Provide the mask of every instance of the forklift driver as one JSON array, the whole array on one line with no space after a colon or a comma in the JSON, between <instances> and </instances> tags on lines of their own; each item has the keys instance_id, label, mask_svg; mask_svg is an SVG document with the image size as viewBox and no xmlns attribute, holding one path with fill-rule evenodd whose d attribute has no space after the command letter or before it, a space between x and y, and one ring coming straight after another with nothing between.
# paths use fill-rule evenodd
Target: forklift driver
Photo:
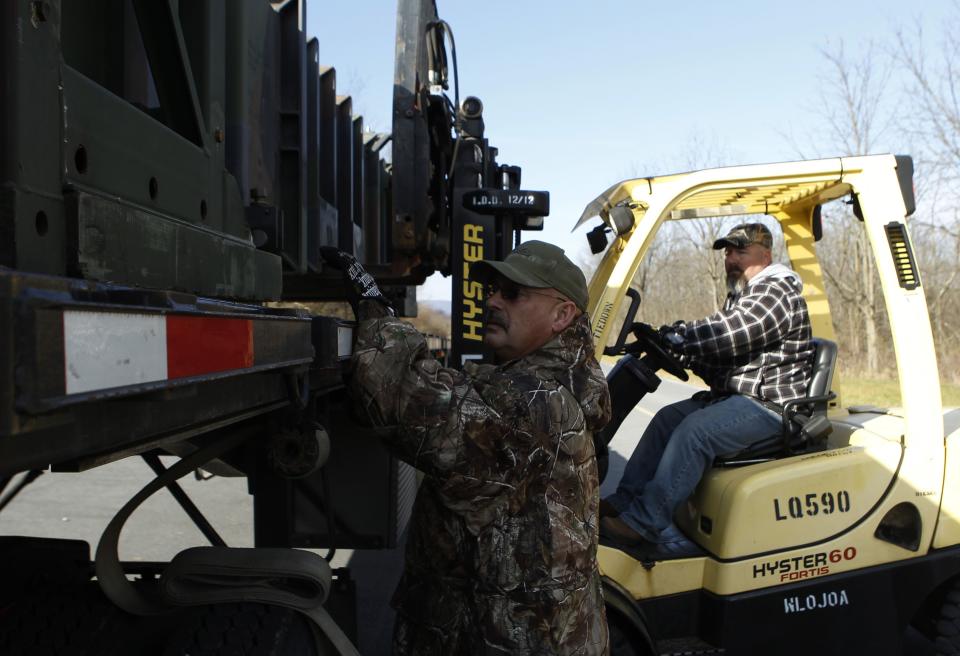
<instances>
[{"instance_id":1,"label":"forklift driver","mask_svg":"<svg viewBox=\"0 0 960 656\"><path fill-rule=\"evenodd\" d=\"M737 451L781 431L780 404L805 395L810 383L814 347L811 341L811 326L799 276L783 264L772 264L772 235L760 222L737 225L726 236L713 242L713 249L725 249L725 267L729 292L722 310L698 321L679 321L660 330L666 344L689 362L689 367L709 385L710 390L662 408L651 421L628 462L616 492L601 502L601 533L617 541L640 549L653 559L688 556L700 551L671 524L675 509L689 497L716 456Z\"/></svg>"}]
</instances>

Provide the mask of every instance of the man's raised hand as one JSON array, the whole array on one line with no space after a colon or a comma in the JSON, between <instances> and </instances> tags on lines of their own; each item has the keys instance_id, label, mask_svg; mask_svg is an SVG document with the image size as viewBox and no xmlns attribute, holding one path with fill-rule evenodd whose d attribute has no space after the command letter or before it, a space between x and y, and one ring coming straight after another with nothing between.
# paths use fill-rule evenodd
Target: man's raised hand
<instances>
[{"instance_id":1,"label":"man's raised hand","mask_svg":"<svg viewBox=\"0 0 960 656\"><path fill-rule=\"evenodd\" d=\"M341 271L347 284L348 298L356 316L360 319L359 308L359 302L365 300L375 301L384 305L392 317L393 311L388 300L382 293L375 280L352 255L333 247L320 247L320 254L326 264L335 269Z\"/></svg>"}]
</instances>

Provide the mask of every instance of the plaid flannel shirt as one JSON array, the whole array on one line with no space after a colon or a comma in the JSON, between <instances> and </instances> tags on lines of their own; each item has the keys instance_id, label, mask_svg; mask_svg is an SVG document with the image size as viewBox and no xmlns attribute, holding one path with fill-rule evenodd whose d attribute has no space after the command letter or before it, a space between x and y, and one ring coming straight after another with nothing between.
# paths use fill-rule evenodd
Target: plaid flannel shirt
<instances>
[{"instance_id":1,"label":"plaid flannel shirt","mask_svg":"<svg viewBox=\"0 0 960 656\"><path fill-rule=\"evenodd\" d=\"M763 276L738 294L730 294L720 311L703 319L677 325L677 331L685 338L681 348L684 355L690 356L690 368L708 384L713 392L721 394L738 393L781 405L787 401L805 396L811 379L814 347L811 341L812 331L806 304L800 293L802 285L797 275L783 267L792 276Z\"/></svg>"}]
</instances>

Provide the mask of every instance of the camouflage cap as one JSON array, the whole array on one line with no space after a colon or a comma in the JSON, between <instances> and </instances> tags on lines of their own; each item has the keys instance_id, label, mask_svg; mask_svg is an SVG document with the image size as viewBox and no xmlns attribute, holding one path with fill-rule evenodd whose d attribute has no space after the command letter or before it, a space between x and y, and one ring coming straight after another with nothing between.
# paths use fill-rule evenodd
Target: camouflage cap
<instances>
[{"instance_id":1,"label":"camouflage cap","mask_svg":"<svg viewBox=\"0 0 960 656\"><path fill-rule=\"evenodd\" d=\"M482 282L486 282L498 274L521 286L535 288L553 288L571 300L582 311L586 311L589 298L585 277L582 271L564 254L564 250L556 246L545 242L533 240L522 244L509 254L503 261L485 260L475 263L471 269L471 276Z\"/></svg>"},{"instance_id":2,"label":"camouflage cap","mask_svg":"<svg viewBox=\"0 0 960 656\"><path fill-rule=\"evenodd\" d=\"M735 226L726 236L716 240L713 244L713 249L719 249L728 247L743 248L754 243L758 244L768 249L772 248L772 235L769 229L763 223L746 223Z\"/></svg>"}]
</instances>

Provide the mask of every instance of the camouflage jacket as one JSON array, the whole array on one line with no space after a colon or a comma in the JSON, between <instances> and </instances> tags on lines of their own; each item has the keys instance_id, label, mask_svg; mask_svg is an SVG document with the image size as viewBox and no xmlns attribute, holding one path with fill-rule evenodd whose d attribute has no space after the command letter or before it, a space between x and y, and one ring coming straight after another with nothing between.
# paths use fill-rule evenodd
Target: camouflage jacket
<instances>
[{"instance_id":1,"label":"camouflage jacket","mask_svg":"<svg viewBox=\"0 0 960 656\"><path fill-rule=\"evenodd\" d=\"M591 435L609 420L611 402L604 377L595 359L589 324L585 316L532 355L498 366L467 363L462 371L445 368L429 356L424 339L411 325L387 317L359 324L350 388L359 413L376 426L396 426L390 445L400 457L424 473L409 528L404 573L393 600L398 613L394 636L394 652L419 656L565 654L588 656L608 653L608 635L596 557L598 533L598 474Z\"/></svg>"}]
</instances>

